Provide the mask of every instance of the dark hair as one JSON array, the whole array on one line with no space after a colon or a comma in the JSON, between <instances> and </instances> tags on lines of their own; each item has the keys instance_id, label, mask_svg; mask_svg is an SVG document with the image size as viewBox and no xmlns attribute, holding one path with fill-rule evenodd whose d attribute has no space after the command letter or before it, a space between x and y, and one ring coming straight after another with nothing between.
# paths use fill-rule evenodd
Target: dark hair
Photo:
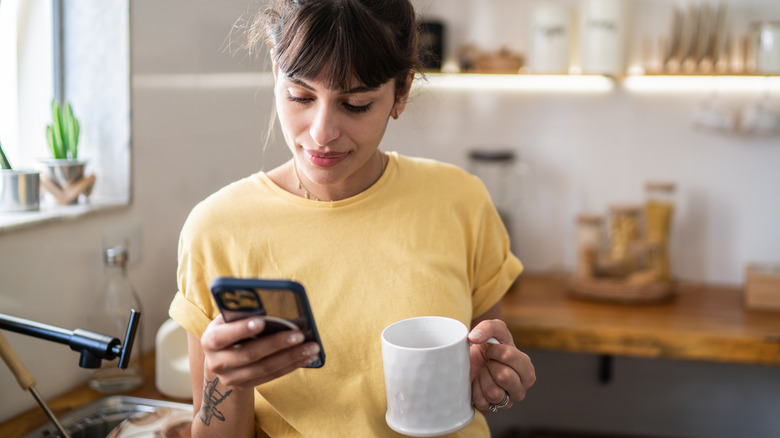
<instances>
[{"instance_id":1,"label":"dark hair","mask_svg":"<svg viewBox=\"0 0 780 438\"><path fill-rule=\"evenodd\" d=\"M421 72L422 68L418 53L418 31L414 9L409 0L276 0L269 8L257 15L249 33L251 49L255 49L261 40L266 42L279 69L289 76L311 80L323 72L332 89L345 89L355 85L355 80L364 86L377 87L395 78L396 92L403 89L411 71Z\"/></svg>"}]
</instances>

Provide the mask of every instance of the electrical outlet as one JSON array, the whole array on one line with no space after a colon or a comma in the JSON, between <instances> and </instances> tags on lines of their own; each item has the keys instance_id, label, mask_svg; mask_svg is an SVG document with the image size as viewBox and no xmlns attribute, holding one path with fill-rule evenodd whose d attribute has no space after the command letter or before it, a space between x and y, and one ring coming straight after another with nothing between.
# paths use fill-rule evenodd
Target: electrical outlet
<instances>
[{"instance_id":1,"label":"electrical outlet","mask_svg":"<svg viewBox=\"0 0 780 438\"><path fill-rule=\"evenodd\" d=\"M142 234L142 228L140 222L132 221L110 227L104 230L102 234L102 250L105 251L106 249L120 245L124 246L128 252L128 260L130 264L134 264L140 261L143 255Z\"/></svg>"}]
</instances>

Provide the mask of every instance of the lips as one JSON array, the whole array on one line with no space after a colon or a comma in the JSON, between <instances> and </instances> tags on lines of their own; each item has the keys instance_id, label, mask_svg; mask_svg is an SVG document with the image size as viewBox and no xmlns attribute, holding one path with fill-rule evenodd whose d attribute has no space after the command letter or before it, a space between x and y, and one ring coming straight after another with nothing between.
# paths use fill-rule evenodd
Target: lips
<instances>
[{"instance_id":1,"label":"lips","mask_svg":"<svg viewBox=\"0 0 780 438\"><path fill-rule=\"evenodd\" d=\"M349 155L346 153L324 152L313 150L305 150L307 156L310 162L314 165L320 167L330 167L336 165Z\"/></svg>"}]
</instances>

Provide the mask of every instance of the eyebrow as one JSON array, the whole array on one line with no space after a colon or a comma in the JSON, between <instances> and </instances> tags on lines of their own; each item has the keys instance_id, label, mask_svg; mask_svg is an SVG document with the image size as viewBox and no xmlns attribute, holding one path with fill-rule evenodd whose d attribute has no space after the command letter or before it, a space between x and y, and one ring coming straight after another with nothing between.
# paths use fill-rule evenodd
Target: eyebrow
<instances>
[{"instance_id":1,"label":"eyebrow","mask_svg":"<svg viewBox=\"0 0 780 438\"><path fill-rule=\"evenodd\" d=\"M340 92L338 93L343 95L348 94L363 93L377 91L380 87L370 87L365 85L361 85L345 90L338 91ZM307 89L311 91L316 91L312 86L300 79L293 77L288 77L289 81L293 82L295 84Z\"/></svg>"}]
</instances>

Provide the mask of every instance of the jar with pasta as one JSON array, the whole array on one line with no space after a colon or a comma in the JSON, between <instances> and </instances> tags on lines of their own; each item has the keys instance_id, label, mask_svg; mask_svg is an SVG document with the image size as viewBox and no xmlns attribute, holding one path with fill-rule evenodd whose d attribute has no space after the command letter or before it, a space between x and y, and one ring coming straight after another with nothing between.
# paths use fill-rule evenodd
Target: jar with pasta
<instances>
[{"instance_id":1,"label":"jar with pasta","mask_svg":"<svg viewBox=\"0 0 780 438\"><path fill-rule=\"evenodd\" d=\"M610 208L610 217L609 232L610 244L609 255L612 262L618 264L625 273L629 273L637 269L637 260L635 252L636 244L639 240L640 236L640 218L641 210L640 206L631 204L632 205L612 205Z\"/></svg>"},{"instance_id":2,"label":"jar with pasta","mask_svg":"<svg viewBox=\"0 0 780 438\"><path fill-rule=\"evenodd\" d=\"M646 235L647 241L658 246L657 257L654 263L658 270L660 279L667 282L671 280L668 250L668 244L674 207L674 196L676 188L674 182L660 181L652 181L645 184L645 194L646 198L644 208Z\"/></svg>"}]
</instances>

